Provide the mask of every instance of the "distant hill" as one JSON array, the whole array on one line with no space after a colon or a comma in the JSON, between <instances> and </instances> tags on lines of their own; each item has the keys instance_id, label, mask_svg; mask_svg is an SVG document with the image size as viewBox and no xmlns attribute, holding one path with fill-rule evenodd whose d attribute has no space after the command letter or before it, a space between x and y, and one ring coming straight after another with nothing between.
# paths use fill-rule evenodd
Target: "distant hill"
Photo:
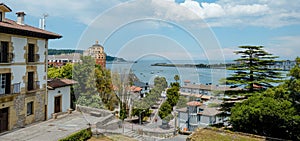
<instances>
[{"instance_id":1,"label":"distant hill","mask_svg":"<svg viewBox=\"0 0 300 141\"><path fill-rule=\"evenodd\" d=\"M58 55L63 54L78 53L83 54L83 50L79 50L67 49L48 49L48 55ZM106 57L106 61L114 61L123 62L127 62L125 59L111 56L107 55Z\"/></svg>"},{"instance_id":2,"label":"distant hill","mask_svg":"<svg viewBox=\"0 0 300 141\"><path fill-rule=\"evenodd\" d=\"M76 53L74 52L78 53L83 54L83 50L79 50L65 49L57 49L59 50L55 49L48 49L48 55L56 55L65 54Z\"/></svg>"}]
</instances>

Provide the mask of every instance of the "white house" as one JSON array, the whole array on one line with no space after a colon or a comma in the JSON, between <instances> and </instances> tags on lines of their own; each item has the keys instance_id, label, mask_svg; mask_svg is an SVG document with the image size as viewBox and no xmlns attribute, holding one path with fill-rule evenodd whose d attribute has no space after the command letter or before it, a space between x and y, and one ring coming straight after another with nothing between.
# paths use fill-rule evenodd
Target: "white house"
<instances>
[{"instance_id":1,"label":"white house","mask_svg":"<svg viewBox=\"0 0 300 141\"><path fill-rule=\"evenodd\" d=\"M199 127L204 127L215 124L222 123L223 123L223 117L219 115L222 113L222 112L217 109L216 107L210 108L204 105L200 102L196 101L192 101L187 103L187 107L183 108L177 110L178 114L178 127L183 131L193 131Z\"/></svg>"},{"instance_id":2,"label":"white house","mask_svg":"<svg viewBox=\"0 0 300 141\"><path fill-rule=\"evenodd\" d=\"M67 112L70 108L71 102L71 85L75 84L76 82L76 81L68 79L51 79L53 80L48 80L47 86L48 90L47 101L47 119L48 119L52 118L52 114L55 113Z\"/></svg>"}]
</instances>

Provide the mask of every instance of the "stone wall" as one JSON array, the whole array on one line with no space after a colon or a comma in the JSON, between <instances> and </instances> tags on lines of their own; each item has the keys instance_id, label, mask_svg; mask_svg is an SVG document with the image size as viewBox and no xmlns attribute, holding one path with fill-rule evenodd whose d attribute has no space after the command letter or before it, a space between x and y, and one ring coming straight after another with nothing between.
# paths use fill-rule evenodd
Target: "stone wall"
<instances>
[{"instance_id":1,"label":"stone wall","mask_svg":"<svg viewBox=\"0 0 300 141\"><path fill-rule=\"evenodd\" d=\"M99 113L100 114L99 117L104 117L109 115L113 113L114 112L112 112L108 110L94 108L78 105L76 105L76 110L87 114L95 113Z\"/></svg>"},{"instance_id":2,"label":"stone wall","mask_svg":"<svg viewBox=\"0 0 300 141\"><path fill-rule=\"evenodd\" d=\"M16 97L14 101L14 106L16 113L17 121L15 125L14 124L13 129L16 128L20 127L24 127L25 125L25 115L24 111L25 107L24 104L25 106L25 94L21 94L17 96Z\"/></svg>"},{"instance_id":3,"label":"stone wall","mask_svg":"<svg viewBox=\"0 0 300 141\"><path fill-rule=\"evenodd\" d=\"M36 103L34 108L35 110L35 121L43 121L45 118L45 100L44 100L46 93L46 91L41 91L36 93L36 97L35 101Z\"/></svg>"}]
</instances>

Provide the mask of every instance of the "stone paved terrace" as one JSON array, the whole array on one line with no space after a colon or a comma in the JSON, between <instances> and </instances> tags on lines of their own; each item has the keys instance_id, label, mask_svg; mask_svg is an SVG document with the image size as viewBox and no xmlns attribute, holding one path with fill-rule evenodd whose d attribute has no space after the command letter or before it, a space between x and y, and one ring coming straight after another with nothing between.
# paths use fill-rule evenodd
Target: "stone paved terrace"
<instances>
[{"instance_id":1,"label":"stone paved terrace","mask_svg":"<svg viewBox=\"0 0 300 141\"><path fill-rule=\"evenodd\" d=\"M90 121L95 122L97 119L93 117L88 117L84 116L78 112L74 112L71 114L63 115L57 119L53 120L53 119L42 122L36 124L30 125L27 127L15 130L16 131L9 131L9 133L0 136L0 141L52 141L57 141L57 140L65 137L77 131L88 128L88 123L85 118L89 118Z\"/></svg>"}]
</instances>

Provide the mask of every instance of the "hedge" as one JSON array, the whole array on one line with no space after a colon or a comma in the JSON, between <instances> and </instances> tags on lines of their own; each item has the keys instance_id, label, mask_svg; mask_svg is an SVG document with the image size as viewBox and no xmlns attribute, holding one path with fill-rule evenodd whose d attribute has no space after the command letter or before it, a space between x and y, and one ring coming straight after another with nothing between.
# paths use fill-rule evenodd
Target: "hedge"
<instances>
[{"instance_id":1,"label":"hedge","mask_svg":"<svg viewBox=\"0 0 300 141\"><path fill-rule=\"evenodd\" d=\"M59 140L60 141L85 141L91 138L92 136L91 128L86 128L88 129L84 129L75 133L74 133L67 137Z\"/></svg>"}]
</instances>

